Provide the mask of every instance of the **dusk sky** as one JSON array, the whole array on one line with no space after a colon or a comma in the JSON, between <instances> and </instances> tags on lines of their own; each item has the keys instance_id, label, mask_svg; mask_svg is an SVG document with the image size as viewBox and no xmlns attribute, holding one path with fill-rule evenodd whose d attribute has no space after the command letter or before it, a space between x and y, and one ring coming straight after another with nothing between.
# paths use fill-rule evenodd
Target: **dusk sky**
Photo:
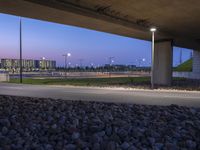
<instances>
[{"instance_id":1,"label":"dusk sky","mask_svg":"<svg viewBox=\"0 0 200 150\"><path fill-rule=\"evenodd\" d=\"M23 59L39 59L44 56L47 59L52 59L57 61L57 66L63 66L64 62L63 54L70 52L72 56L69 59L72 65L79 64L79 59L83 59L83 64L86 65L93 63L96 65L100 65L108 63L108 57L112 56L116 58L114 58L115 64L134 64L138 65L137 59L141 59L145 58L146 61L141 65L150 65L151 59L151 43L149 42L106 33L72 26L64 25L31 19L26 18L22 18L23 29L22 33L23 39ZM19 17L10 15L0 14L0 58L19 58ZM174 50L174 65L179 63L180 50L182 49L183 55L182 59L185 60L190 57L190 50L176 47Z\"/></svg>"}]
</instances>

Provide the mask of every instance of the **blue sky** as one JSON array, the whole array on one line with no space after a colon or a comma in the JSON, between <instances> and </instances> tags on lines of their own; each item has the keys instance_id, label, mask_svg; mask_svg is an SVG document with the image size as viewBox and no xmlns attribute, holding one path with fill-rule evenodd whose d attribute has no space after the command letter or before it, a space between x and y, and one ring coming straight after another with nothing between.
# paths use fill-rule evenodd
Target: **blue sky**
<instances>
[{"instance_id":1,"label":"blue sky","mask_svg":"<svg viewBox=\"0 0 200 150\"><path fill-rule=\"evenodd\" d=\"M115 64L134 64L138 65L138 60L145 58L146 61L141 64L146 66L150 65L151 59L151 43L146 41L134 39L116 35L72 26L64 25L53 23L32 19L26 18L22 18L23 58L30 59L39 59L44 56L47 59L51 59L56 60L58 66L63 66L64 62L63 54L70 52L71 54L69 61L72 65L79 64L79 59L83 59L83 64L86 65L93 63L96 65L102 65L108 62L108 57L113 56ZM0 58L19 58L19 17L5 14L0 14ZM190 50L181 48L174 47L174 59L173 61L174 65L179 63L180 50L182 49L183 55L182 56L183 61L190 57Z\"/></svg>"}]
</instances>

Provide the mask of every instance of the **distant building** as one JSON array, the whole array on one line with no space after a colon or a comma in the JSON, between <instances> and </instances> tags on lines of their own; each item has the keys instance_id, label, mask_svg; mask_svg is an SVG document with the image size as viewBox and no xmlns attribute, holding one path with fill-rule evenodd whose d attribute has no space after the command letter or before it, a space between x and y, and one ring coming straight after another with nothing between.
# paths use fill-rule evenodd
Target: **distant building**
<instances>
[{"instance_id":1,"label":"distant building","mask_svg":"<svg viewBox=\"0 0 200 150\"><path fill-rule=\"evenodd\" d=\"M45 70L55 70L56 66L56 61L52 60L38 60L26 59L22 59L22 65L23 71L28 71ZM4 59L0 59L0 68L3 69L7 70L9 71L18 72L20 67L20 60L18 59L12 59L2 58Z\"/></svg>"}]
</instances>

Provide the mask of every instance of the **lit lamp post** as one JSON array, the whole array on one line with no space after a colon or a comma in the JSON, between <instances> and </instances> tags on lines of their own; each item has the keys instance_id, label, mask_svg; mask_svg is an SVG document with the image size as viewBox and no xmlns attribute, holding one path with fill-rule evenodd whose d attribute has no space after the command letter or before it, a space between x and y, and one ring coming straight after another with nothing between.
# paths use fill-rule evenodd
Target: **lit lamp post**
<instances>
[{"instance_id":1,"label":"lit lamp post","mask_svg":"<svg viewBox=\"0 0 200 150\"><path fill-rule=\"evenodd\" d=\"M91 65L92 68L94 65L94 63L89 64Z\"/></svg>"},{"instance_id":2,"label":"lit lamp post","mask_svg":"<svg viewBox=\"0 0 200 150\"><path fill-rule=\"evenodd\" d=\"M109 57L109 79L111 76L111 68L113 62L114 64L114 59L113 61L114 57Z\"/></svg>"},{"instance_id":3,"label":"lit lamp post","mask_svg":"<svg viewBox=\"0 0 200 150\"><path fill-rule=\"evenodd\" d=\"M22 83L22 75L23 69L22 66L23 68L22 61L22 22L20 17L20 83Z\"/></svg>"},{"instance_id":4,"label":"lit lamp post","mask_svg":"<svg viewBox=\"0 0 200 150\"><path fill-rule=\"evenodd\" d=\"M150 30L152 34L152 60L151 73L151 87L153 90L154 86L154 80L153 76L154 68L154 56L155 44L155 40L154 33L156 32L156 28L154 27L153 26Z\"/></svg>"},{"instance_id":5,"label":"lit lamp post","mask_svg":"<svg viewBox=\"0 0 200 150\"><path fill-rule=\"evenodd\" d=\"M144 68L145 64L146 59L144 57L142 60L143 64L143 66Z\"/></svg>"},{"instance_id":6,"label":"lit lamp post","mask_svg":"<svg viewBox=\"0 0 200 150\"><path fill-rule=\"evenodd\" d=\"M67 71L66 73L67 65L67 58L71 56L71 53L68 53L63 55L65 59L65 77L67 77Z\"/></svg>"},{"instance_id":7,"label":"lit lamp post","mask_svg":"<svg viewBox=\"0 0 200 150\"><path fill-rule=\"evenodd\" d=\"M46 58L44 57L40 58L42 59L42 69L43 67L45 71L46 70L46 66L45 61Z\"/></svg>"},{"instance_id":8,"label":"lit lamp post","mask_svg":"<svg viewBox=\"0 0 200 150\"><path fill-rule=\"evenodd\" d=\"M68 65L69 69L71 66L71 62L69 62Z\"/></svg>"}]
</instances>

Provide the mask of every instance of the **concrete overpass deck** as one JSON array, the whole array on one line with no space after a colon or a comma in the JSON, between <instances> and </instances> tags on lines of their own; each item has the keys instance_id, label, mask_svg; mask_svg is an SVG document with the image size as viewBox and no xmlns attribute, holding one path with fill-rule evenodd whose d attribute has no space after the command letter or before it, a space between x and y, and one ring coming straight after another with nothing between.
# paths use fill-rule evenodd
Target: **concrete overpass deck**
<instances>
[{"instance_id":1,"label":"concrete overpass deck","mask_svg":"<svg viewBox=\"0 0 200 150\"><path fill-rule=\"evenodd\" d=\"M158 29L156 40L164 40L169 39L173 40L173 45L183 47L194 49L200 49L200 29L199 31L200 22L198 18L200 18L200 1L194 0L169 1L163 0L125 0L55 0L0 0L0 12L10 14L54 22L64 24L77 26L111 33L146 40L151 40L151 35L148 29L152 26L156 26Z\"/></svg>"}]
</instances>

